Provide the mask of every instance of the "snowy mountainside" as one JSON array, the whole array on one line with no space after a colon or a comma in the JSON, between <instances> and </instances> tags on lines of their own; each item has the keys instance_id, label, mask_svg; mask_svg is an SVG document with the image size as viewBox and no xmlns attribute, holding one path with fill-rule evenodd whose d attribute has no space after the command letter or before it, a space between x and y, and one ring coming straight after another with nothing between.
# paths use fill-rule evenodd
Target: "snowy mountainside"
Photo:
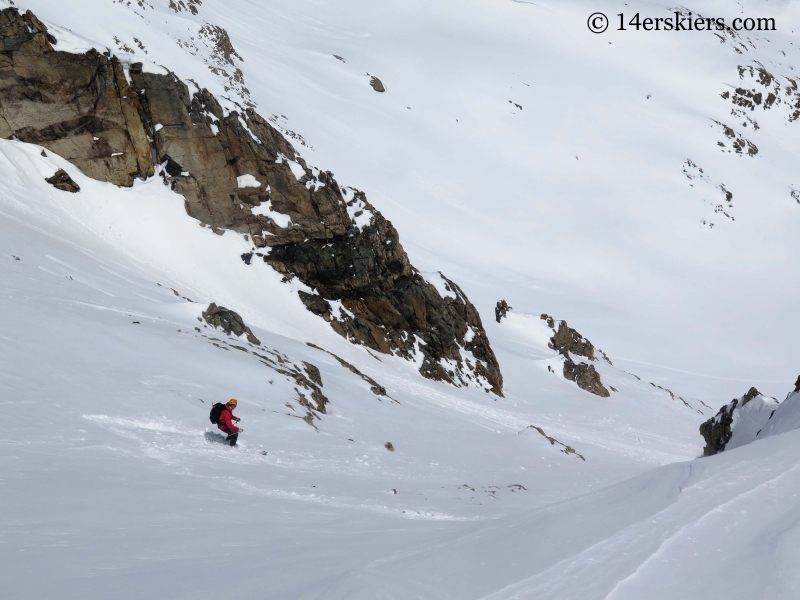
<instances>
[{"instance_id":1,"label":"snowy mountainside","mask_svg":"<svg viewBox=\"0 0 800 600\"><path fill-rule=\"evenodd\" d=\"M797 391L775 409L765 395L744 405L759 423L774 409L756 443L743 443L755 420L734 428L737 448L704 459L698 427L747 382L778 397L795 378L797 221L794 69L798 63L794 3L701 0L689 8L705 15L776 15L778 32L674 35L634 32L589 33L585 23L596 2L440 1L432 3L290 0L98 0L0 2L36 13L57 40L55 50L114 54L129 73L133 63L210 90L226 111L256 109L291 141L313 173L332 168L350 201L359 187L396 228L411 261L443 298L462 290L473 302L503 373L502 398L473 387L423 379L419 363L351 344L301 301L310 288L259 260L246 261L254 246L240 230L217 235L188 216L184 198L158 177L137 178L129 189L94 180L62 157L35 144L0 139L0 368L0 402L9 425L2 435L0 555L12 578L8 593L29 598L217 598L222 592L242 598L736 598L797 596ZM244 430L238 449L225 448L207 418L211 403L236 396ZM259 343L211 328L202 315L211 302L239 313ZM669 15L673 8L660 2L627 2L603 10ZM298 380L319 370L324 411ZM61 168L81 189L72 195L45 181ZM566 346L547 313L570 321ZM514 307L498 322L490 317L501 297ZM608 352L587 352L581 333ZM232 179L247 192L253 180Z\"/></svg>"},{"instance_id":2,"label":"snowy mountainside","mask_svg":"<svg viewBox=\"0 0 800 600\"><path fill-rule=\"evenodd\" d=\"M503 296L520 310L565 315L581 329L590 329L626 367L672 389L678 380L692 386L683 392L706 397L738 395L743 382L775 395L795 376L790 350L797 333L792 311L797 299L792 285L795 220L799 218L791 177L796 150L791 92L767 106L768 93L791 87L797 44L791 34L797 17L789 4L751 0L736 3L702 0L687 8L730 21L741 14L776 17L777 32L672 32L617 31L613 25L602 36L589 33L585 20L597 7L585 0L551 3L441 1L429 6L391 0L376 5L360 0L323 4L304 0L191 4L171 2L62 2L54 15L52 0L33 0L21 6L77 40L65 48L107 47L124 61L167 66L180 76L244 107L250 102L293 140L309 164L331 169L343 184L358 186L399 230L413 263L423 271L442 271L459 284L483 315ZM614 11L671 16L671 4L628 2ZM201 29L222 28L236 53L210 39ZM735 152L739 136L759 148L757 155ZM369 85L370 75L380 76L388 91L378 95ZM248 95L225 78L240 69ZM760 104L735 90L763 96ZM753 104L740 107L737 96ZM694 302L698 289L706 300Z\"/></svg>"},{"instance_id":3,"label":"snowy mountainside","mask_svg":"<svg viewBox=\"0 0 800 600\"><path fill-rule=\"evenodd\" d=\"M574 496L665 463L690 459L701 452L696 426L702 417L660 390L606 364L599 366L603 380L620 391L605 400L592 395L547 368L561 366L560 356L546 346L549 329L540 318L512 313L493 329L501 359L511 367L506 399L495 400L480 391L421 379L411 364L397 357L376 357L344 340L308 311L265 264L254 278L252 268L224 257L241 252L241 239L216 235L186 217L182 198L156 179L122 188L88 179L69 163L32 145L0 140L3 313L15 316L4 324L0 343L4 412L19 427L4 431L2 492L8 512L27 517L4 522L3 557L10 569L33 575L11 590L26 597L45 598L57 587L63 597L102 597L112 586L120 597L138 597L156 585L166 597L210 597L233 586L242 597L319 597L331 589L331 581L386 552L396 552L459 535L462 528ZM303 361L320 368L327 411L304 423L295 380L265 364L256 353L302 368ZM216 444L206 418L211 401L238 396L244 432L238 452ZM211 300L239 311L263 347L205 326L198 318ZM69 172L82 191L73 195L53 188L43 178L60 167ZM328 351L384 386L390 399L381 397ZM235 582L221 581L212 572L221 563Z\"/></svg>"}]
</instances>

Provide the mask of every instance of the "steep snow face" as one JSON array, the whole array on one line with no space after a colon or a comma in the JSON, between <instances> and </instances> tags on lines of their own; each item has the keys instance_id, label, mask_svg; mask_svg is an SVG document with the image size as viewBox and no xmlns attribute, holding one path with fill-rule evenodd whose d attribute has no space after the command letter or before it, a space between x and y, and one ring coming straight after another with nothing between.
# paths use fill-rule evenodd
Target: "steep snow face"
<instances>
[{"instance_id":1,"label":"steep snow face","mask_svg":"<svg viewBox=\"0 0 800 600\"><path fill-rule=\"evenodd\" d=\"M705 455L710 455L744 445L756 440L764 427L772 417L779 405L777 399L765 397L759 393L756 388L751 388L746 394L722 407L716 415L701 425L700 432L706 440Z\"/></svg>"},{"instance_id":2,"label":"steep snow face","mask_svg":"<svg viewBox=\"0 0 800 600\"><path fill-rule=\"evenodd\" d=\"M779 406L778 400L760 395L733 413L732 435L726 449L732 449L754 441L761 434L763 429Z\"/></svg>"},{"instance_id":3,"label":"steep snow face","mask_svg":"<svg viewBox=\"0 0 800 600\"><path fill-rule=\"evenodd\" d=\"M800 392L796 388L774 411L764 426L759 438L769 437L797 429L800 429Z\"/></svg>"}]
</instances>

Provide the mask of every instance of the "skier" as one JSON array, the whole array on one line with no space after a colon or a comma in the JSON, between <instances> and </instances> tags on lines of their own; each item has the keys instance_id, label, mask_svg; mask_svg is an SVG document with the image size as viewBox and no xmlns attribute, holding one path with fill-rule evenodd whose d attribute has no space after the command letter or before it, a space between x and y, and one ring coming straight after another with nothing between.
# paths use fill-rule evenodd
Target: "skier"
<instances>
[{"instance_id":1,"label":"skier","mask_svg":"<svg viewBox=\"0 0 800 600\"><path fill-rule=\"evenodd\" d=\"M233 424L233 421L239 422L241 420L233 415L233 411L236 407L238 403L236 399L231 399L224 407L220 413L218 420L218 428L228 435L226 439L230 442L230 446L235 446L238 438L238 434L244 430Z\"/></svg>"}]
</instances>

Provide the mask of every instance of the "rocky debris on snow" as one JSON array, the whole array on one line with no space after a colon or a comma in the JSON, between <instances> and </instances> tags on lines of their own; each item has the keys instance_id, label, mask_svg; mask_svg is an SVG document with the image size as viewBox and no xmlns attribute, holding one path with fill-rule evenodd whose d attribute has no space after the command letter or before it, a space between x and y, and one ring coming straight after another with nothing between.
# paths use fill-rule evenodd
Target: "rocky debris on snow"
<instances>
[{"instance_id":1,"label":"rocky debris on snow","mask_svg":"<svg viewBox=\"0 0 800 600\"><path fill-rule=\"evenodd\" d=\"M318 346L307 341L307 345L311 347L324 352L330 355L335 359L343 366L366 382L371 386L370 389L373 393L379 396L383 396L388 398L394 402L399 403L399 402L388 395L386 388L381 385L372 378L363 373L354 366L337 355Z\"/></svg>"},{"instance_id":2,"label":"rocky debris on snow","mask_svg":"<svg viewBox=\"0 0 800 600\"><path fill-rule=\"evenodd\" d=\"M495 308L495 315L497 323L500 323L502 319L506 317L507 313L513 308L504 300L500 300L497 304Z\"/></svg>"},{"instance_id":3,"label":"rocky debris on snow","mask_svg":"<svg viewBox=\"0 0 800 600\"><path fill-rule=\"evenodd\" d=\"M749 391L740 398L734 399L728 404L722 407L716 415L702 424L699 430L706 443L703 452L703 456L710 456L721 452L730 447L735 447L756 439L762 428L771 417L778 405L776 400L763 396L755 387L751 387ZM740 439L734 440L734 436ZM732 440L737 443L732 444Z\"/></svg>"},{"instance_id":4,"label":"rocky debris on snow","mask_svg":"<svg viewBox=\"0 0 800 600\"><path fill-rule=\"evenodd\" d=\"M694 408L682 397L677 395L669 389L651 382L650 383L651 386L658 388L668 393L673 400L680 400L686 407L690 408ZM700 414L704 414L701 410L695 409ZM701 401L699 402L708 408L710 408ZM616 392L613 387L611 389ZM636 376L639 380L638 376Z\"/></svg>"},{"instance_id":5,"label":"rocky debris on snow","mask_svg":"<svg viewBox=\"0 0 800 600\"><path fill-rule=\"evenodd\" d=\"M259 346L260 342L253 334L249 327L245 325L240 315L234 311L223 307L218 307L215 303L211 303L206 310L201 314L204 320L213 327L221 329L228 335L232 334L240 338L244 333L250 343Z\"/></svg>"},{"instance_id":6,"label":"rocky debris on snow","mask_svg":"<svg viewBox=\"0 0 800 600\"><path fill-rule=\"evenodd\" d=\"M393 452L395 451L393 444L390 442L388 442L384 444L384 446L388 451Z\"/></svg>"},{"instance_id":7,"label":"rocky debris on snow","mask_svg":"<svg viewBox=\"0 0 800 600\"><path fill-rule=\"evenodd\" d=\"M561 447L560 451L568 455L574 455L585 462L585 458L581 454L577 453L575 449L546 434L542 428L534 425L531 425L527 428L517 433L521 435L528 431L529 429L533 429L544 437L553 445L557 445Z\"/></svg>"},{"instance_id":8,"label":"rocky debris on snow","mask_svg":"<svg viewBox=\"0 0 800 600\"><path fill-rule=\"evenodd\" d=\"M594 366L584 363L575 363L566 354L564 360L563 374L566 379L573 381L582 389L600 397L609 397L610 393L603 385L599 374L596 370Z\"/></svg>"},{"instance_id":9,"label":"rocky debris on snow","mask_svg":"<svg viewBox=\"0 0 800 600\"><path fill-rule=\"evenodd\" d=\"M386 91L386 89L384 85L380 79L374 76L370 75L371 79L370 80L370 86L377 92L382 93Z\"/></svg>"},{"instance_id":10,"label":"rocky debris on snow","mask_svg":"<svg viewBox=\"0 0 800 600\"><path fill-rule=\"evenodd\" d=\"M203 88L191 95L187 86L173 75L146 73L139 62L129 66L130 87L120 62L91 50L82 55L54 51L46 30L32 24L35 17L21 15L14 7L0 11L0 70L6 74L0 93L4 120L0 121L0 136L40 144L71 161L88 177L130 187L136 177L148 177L157 170L184 199L187 213L219 235L228 230L248 235L257 248L271 247L262 260L287 277L296 276L314 292L300 295L308 309L326 319L338 333L354 343L421 362L422 376L459 385L475 384L502 397L503 376L476 309L454 282L447 282L454 294L443 297L410 263L394 227L367 200L363 192L339 186L331 173L309 168L277 128L250 108L226 113L213 95ZM219 48L222 62L239 58L226 35L213 28L206 32ZM239 178L248 176L258 185L239 187Z\"/></svg>"},{"instance_id":11,"label":"rocky debris on snow","mask_svg":"<svg viewBox=\"0 0 800 600\"><path fill-rule=\"evenodd\" d=\"M46 179L46 181L57 189L68 192L75 193L81 190L79 186L63 169L59 169L54 175Z\"/></svg>"},{"instance_id":12,"label":"rocky debris on snow","mask_svg":"<svg viewBox=\"0 0 800 600\"><path fill-rule=\"evenodd\" d=\"M800 87L795 77L781 76L776 76L771 73L761 64L757 62L749 66L737 65L738 73L740 80L747 83L739 87L734 88L733 92L727 90L720 95L724 99L729 99L734 106L739 107L732 109L732 116L744 116L746 111L755 112L758 108L765 110L778 109L784 113L788 122L792 122L800 118Z\"/></svg>"},{"instance_id":13,"label":"rocky debris on snow","mask_svg":"<svg viewBox=\"0 0 800 600\"><path fill-rule=\"evenodd\" d=\"M169 0L169 8L178 13L183 10L187 10L194 15L198 15L198 6L202 4L201 0Z\"/></svg>"},{"instance_id":14,"label":"rocky debris on snow","mask_svg":"<svg viewBox=\"0 0 800 600\"><path fill-rule=\"evenodd\" d=\"M722 201L718 201L705 199L703 201L713 207L716 214L721 215L735 222L735 218L729 212L733 207L732 201L733 197L733 193L727 189L725 182L712 187L708 174L689 158L683 164L683 174L691 181L695 183L689 183L690 187L694 187L696 183L702 183L719 191L722 195ZM740 154L744 149L748 143L752 148L752 156L759 150L753 145L739 136L731 129L721 123L717 122L723 129L724 135L735 138L733 146ZM714 224L703 219L703 224L713 228ZM724 148L728 147L723 142L718 143Z\"/></svg>"},{"instance_id":15,"label":"rocky debris on snow","mask_svg":"<svg viewBox=\"0 0 800 600\"><path fill-rule=\"evenodd\" d=\"M749 140L744 138L741 134L736 132L730 127L718 121L714 120L714 121L721 129L724 136L731 140L731 145L734 152L740 155L746 154L751 157L757 155L759 151L758 147ZM722 148L726 148L726 144L720 140L717 144ZM727 150L727 152L731 152L731 150Z\"/></svg>"},{"instance_id":16,"label":"rocky debris on snow","mask_svg":"<svg viewBox=\"0 0 800 600\"><path fill-rule=\"evenodd\" d=\"M302 361L306 372L311 380L319 386L322 387L323 385L320 370L314 365L305 361Z\"/></svg>"},{"instance_id":17,"label":"rocky debris on snow","mask_svg":"<svg viewBox=\"0 0 800 600\"><path fill-rule=\"evenodd\" d=\"M302 360L303 368L291 362L289 358L277 351L266 347L260 348L264 353L249 350L243 347L235 345L223 340L200 334L214 346L220 349L228 351L232 348L255 356L263 364L296 384L294 389L297 403L307 411L304 415L283 414L299 418L317 430L314 420L321 420L320 414L327 414L326 406L329 402L328 398L321 391L322 381L318 367ZM223 311L237 315L223 308L218 308L218 312L214 316L218 316ZM287 402L287 407L294 411L294 407ZM237 328L241 327L244 323L237 323ZM268 381L272 384L273 380Z\"/></svg>"}]
</instances>

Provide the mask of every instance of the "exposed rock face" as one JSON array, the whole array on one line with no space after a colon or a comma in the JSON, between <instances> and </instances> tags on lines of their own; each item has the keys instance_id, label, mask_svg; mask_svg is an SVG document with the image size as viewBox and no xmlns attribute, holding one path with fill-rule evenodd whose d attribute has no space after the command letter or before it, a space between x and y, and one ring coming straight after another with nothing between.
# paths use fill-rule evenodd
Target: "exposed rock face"
<instances>
[{"instance_id":1,"label":"exposed rock face","mask_svg":"<svg viewBox=\"0 0 800 600\"><path fill-rule=\"evenodd\" d=\"M211 303L207 309L202 314L205 321L213 327L221 329L228 335L232 334L238 337L245 335L250 343L256 345L260 345L260 341L255 337L249 327L245 325L240 315L237 313L224 307L218 307L215 303Z\"/></svg>"},{"instance_id":2,"label":"exposed rock face","mask_svg":"<svg viewBox=\"0 0 800 600\"><path fill-rule=\"evenodd\" d=\"M79 185L71 179L71 178L63 169L59 169L54 175L45 180L59 190L65 191L73 193L77 193L80 189Z\"/></svg>"},{"instance_id":3,"label":"exposed rock face","mask_svg":"<svg viewBox=\"0 0 800 600\"><path fill-rule=\"evenodd\" d=\"M582 389L601 397L609 397L610 393L603 385L599 374L595 369L594 365L590 365L585 363L575 363L567 356L565 356L563 374L566 379L573 381Z\"/></svg>"},{"instance_id":4,"label":"exposed rock face","mask_svg":"<svg viewBox=\"0 0 800 600\"><path fill-rule=\"evenodd\" d=\"M55 51L52 45L56 41L44 25L29 12L21 16L16 9L10 8L0 12L0 137L7 138L14 136L21 141L40 144L69 160L90 177L120 185L131 185L134 177L146 177L153 174L150 146L141 123L141 108L136 94L128 85L121 65L116 58L108 58L92 50L82 55Z\"/></svg>"},{"instance_id":5,"label":"exposed rock face","mask_svg":"<svg viewBox=\"0 0 800 600\"><path fill-rule=\"evenodd\" d=\"M755 387L751 387L749 391L743 396L722 407L715 416L702 424L698 430L705 440L704 456L714 455L725 450L732 438L734 431L734 411L742 412L746 405L761 395ZM768 417L762 417L761 422L769 419L774 411L774 406L770 405L770 412ZM756 438L764 423L760 422L755 424L759 431L751 437ZM741 414L738 420L742 421Z\"/></svg>"},{"instance_id":6,"label":"exposed rock face","mask_svg":"<svg viewBox=\"0 0 800 600\"><path fill-rule=\"evenodd\" d=\"M497 323L500 323L503 318L506 317L507 313L512 309L505 300L500 300L497 304L495 308L495 315Z\"/></svg>"},{"instance_id":7,"label":"exposed rock face","mask_svg":"<svg viewBox=\"0 0 800 600\"><path fill-rule=\"evenodd\" d=\"M40 144L70 160L88 176L119 185L131 185L134 178L151 176L156 170L184 197L187 213L220 234L230 230L250 235L264 261L290 279L296 276L316 293L299 295L309 309L329 321L339 334L383 353L395 353L409 359L420 351L423 356L422 375L458 385L474 381L502 396L502 375L476 309L454 282L444 281L453 295L445 298L412 267L393 226L356 189L339 187L331 173L309 169L282 134L249 107L244 113L226 112L206 89L190 94L186 85L174 76L143 72L141 63L129 66L130 86L119 60L90 51L81 55L54 51L55 40L35 17L10 8L0 12L0 136ZM253 255L247 252L242 259L249 263Z\"/></svg>"},{"instance_id":8,"label":"exposed rock face","mask_svg":"<svg viewBox=\"0 0 800 600\"><path fill-rule=\"evenodd\" d=\"M547 314L542 314L541 317L555 333L550 340L549 347L559 352L562 356L564 361L563 374L566 379L573 381L582 389L601 397L609 397L610 393L602 383L600 376L593 365L586 363L575 363L570 355L587 357L590 361L596 361L594 346L577 331L569 327L566 321L560 321L557 332L555 328L555 320ZM600 351L610 365L611 361Z\"/></svg>"},{"instance_id":9,"label":"exposed rock face","mask_svg":"<svg viewBox=\"0 0 800 600\"><path fill-rule=\"evenodd\" d=\"M549 347L561 353L568 352L577 356L582 356L594 361L594 346L573 328L568 327L567 322L562 320L557 331L550 341Z\"/></svg>"}]
</instances>

